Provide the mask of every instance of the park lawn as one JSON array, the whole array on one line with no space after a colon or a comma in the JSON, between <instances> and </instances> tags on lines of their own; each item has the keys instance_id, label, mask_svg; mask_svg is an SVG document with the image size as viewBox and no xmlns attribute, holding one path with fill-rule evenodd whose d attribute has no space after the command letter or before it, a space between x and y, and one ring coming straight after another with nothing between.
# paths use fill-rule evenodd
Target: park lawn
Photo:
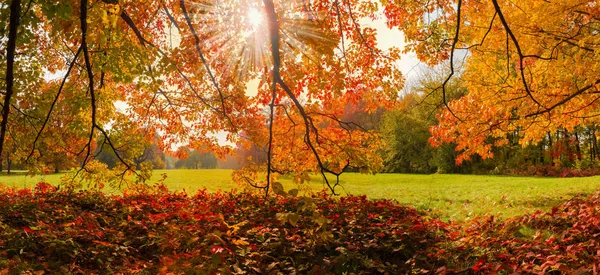
<instances>
[{"instance_id":1,"label":"park lawn","mask_svg":"<svg viewBox=\"0 0 600 275\"><path fill-rule=\"evenodd\" d=\"M374 175L353 174L341 176L341 183L347 192L341 191L342 194L351 194L355 195L366 194L369 198L376 199L388 198L393 199L404 205L411 205L426 214L447 221L451 220L458 221L466 220L483 215L492 215L503 218L512 217L533 212L537 210L550 211L553 207L578 194L590 194L600 188L600 176L580 178L509 177L505 176L473 175L451 175L443 174L421 175L397 174L380 174Z\"/></svg>"},{"instance_id":2,"label":"park lawn","mask_svg":"<svg viewBox=\"0 0 600 275\"><path fill-rule=\"evenodd\" d=\"M47 182L52 184L57 185L61 182L61 178L65 173L48 174L44 175L27 175L27 171L18 170L14 171L7 175L5 171L0 173L0 186L4 186L18 188L26 188L34 186L40 182Z\"/></svg>"},{"instance_id":3,"label":"park lawn","mask_svg":"<svg viewBox=\"0 0 600 275\"><path fill-rule=\"evenodd\" d=\"M554 178L466 175L444 175L440 174L424 175L402 174L385 174L369 175L353 173L345 173L340 178L340 186L336 188L336 192L342 195L366 195L371 199L393 199L404 205L410 205L427 215L447 221L451 220L460 221L483 215L492 215L503 218L520 215L538 210L546 211L577 194L589 194L600 188L600 176L580 178ZM231 170L159 170L155 171L151 183L157 182L161 178L161 174L167 173L165 183L170 190L185 191L190 194L205 188L210 192L240 189L231 179ZM61 174L55 174L32 177L19 173L11 176L0 175L0 183L10 187L29 187L41 180L54 184L59 184ZM310 184L300 186L304 193L317 192L326 188L321 177L314 175ZM280 179L286 189L297 188L288 177Z\"/></svg>"}]
</instances>

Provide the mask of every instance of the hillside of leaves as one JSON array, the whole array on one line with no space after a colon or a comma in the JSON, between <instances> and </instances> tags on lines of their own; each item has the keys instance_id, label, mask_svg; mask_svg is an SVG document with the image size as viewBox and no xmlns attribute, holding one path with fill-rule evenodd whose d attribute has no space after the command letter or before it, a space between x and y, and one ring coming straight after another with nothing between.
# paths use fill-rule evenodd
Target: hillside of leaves
<instances>
[{"instance_id":1,"label":"hillside of leaves","mask_svg":"<svg viewBox=\"0 0 600 275\"><path fill-rule=\"evenodd\" d=\"M499 222L490 216L461 224L448 224L423 216L411 208L389 201L374 201L355 196L335 198L322 193L307 197L275 196L267 198L249 193L208 193L203 190L192 196L169 192L163 186L135 191L129 190L120 196L108 196L98 191L75 191L40 183L33 189L1 189L0 194L0 274L19 274L25 272L67 274L115 273L138 274L184 274L193 272L235 274L338 274L347 273L364 274L449 273L537 273L541 272L590 274L599 270L600 254L600 192L586 198L576 198L555 208L549 213L539 213Z\"/></svg>"}]
</instances>

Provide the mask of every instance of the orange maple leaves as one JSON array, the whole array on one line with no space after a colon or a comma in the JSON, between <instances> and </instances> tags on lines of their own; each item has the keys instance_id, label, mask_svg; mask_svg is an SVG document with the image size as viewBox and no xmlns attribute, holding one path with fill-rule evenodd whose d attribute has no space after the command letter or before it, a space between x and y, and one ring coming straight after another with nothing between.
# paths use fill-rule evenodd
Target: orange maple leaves
<instances>
[{"instance_id":1,"label":"orange maple leaves","mask_svg":"<svg viewBox=\"0 0 600 275\"><path fill-rule=\"evenodd\" d=\"M390 18L390 25L403 29L420 58L430 64L440 64L451 47L450 40L460 31L455 50L467 50L466 65L462 76L469 95L452 102L438 117L439 125L432 128L432 143L455 142L461 154L456 162L467 160L475 153L485 158L492 157L491 146L505 144L508 132L518 132L521 136L520 142L524 145L539 141L546 133L562 129L572 130L576 125L586 125L597 122L600 106L598 68L598 42L600 37L595 30L600 24L598 8L594 1L580 0L558 2L530 1L513 2L492 0L488 1L443 1L430 8L417 4L401 6L401 1L388 1L386 8L388 17L394 14L400 15L416 9L422 18L405 23ZM461 11L461 24L457 26L457 11Z\"/></svg>"}]
</instances>

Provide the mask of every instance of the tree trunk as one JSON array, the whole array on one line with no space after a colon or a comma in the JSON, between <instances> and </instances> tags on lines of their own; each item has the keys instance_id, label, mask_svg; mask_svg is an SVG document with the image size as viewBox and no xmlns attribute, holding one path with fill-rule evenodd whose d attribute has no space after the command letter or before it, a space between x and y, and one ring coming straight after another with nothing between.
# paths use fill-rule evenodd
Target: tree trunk
<instances>
[{"instance_id":1,"label":"tree trunk","mask_svg":"<svg viewBox=\"0 0 600 275\"><path fill-rule=\"evenodd\" d=\"M19 24L20 10L20 0L12 0L10 7L9 29L6 53L7 68L6 73L6 92L2 109L2 120L0 124L0 156L2 155L8 122L11 98L13 94L14 76L14 61L18 28ZM8 167L10 167L10 163L8 163Z\"/></svg>"},{"instance_id":2,"label":"tree trunk","mask_svg":"<svg viewBox=\"0 0 600 275\"><path fill-rule=\"evenodd\" d=\"M595 160L594 151L593 142L590 137L589 146L589 148L590 160L594 161Z\"/></svg>"},{"instance_id":3,"label":"tree trunk","mask_svg":"<svg viewBox=\"0 0 600 275\"><path fill-rule=\"evenodd\" d=\"M10 154L7 154L7 175L10 175L11 173L11 164L12 162L10 158Z\"/></svg>"},{"instance_id":4,"label":"tree trunk","mask_svg":"<svg viewBox=\"0 0 600 275\"><path fill-rule=\"evenodd\" d=\"M570 155L571 148L570 147L570 141L569 143L570 136L569 132L565 129L564 130L563 143L565 147L566 154L567 156Z\"/></svg>"},{"instance_id":5,"label":"tree trunk","mask_svg":"<svg viewBox=\"0 0 600 275\"><path fill-rule=\"evenodd\" d=\"M550 163L552 164L554 163L554 159L553 146L552 136L550 132L547 132L548 140L548 150L550 157Z\"/></svg>"},{"instance_id":6,"label":"tree trunk","mask_svg":"<svg viewBox=\"0 0 600 275\"><path fill-rule=\"evenodd\" d=\"M504 152L504 157L506 161L510 160L511 154L510 154L512 147L511 135L507 133L507 139L509 142L508 146L505 147L507 147L505 151Z\"/></svg>"},{"instance_id":7,"label":"tree trunk","mask_svg":"<svg viewBox=\"0 0 600 275\"><path fill-rule=\"evenodd\" d=\"M576 130L574 133L575 138L576 154L577 159L580 160L582 159L581 152L580 141L579 136Z\"/></svg>"},{"instance_id":8,"label":"tree trunk","mask_svg":"<svg viewBox=\"0 0 600 275\"><path fill-rule=\"evenodd\" d=\"M544 163L544 145L543 141L539 143L539 149L540 155L539 162L540 160L540 165L543 165Z\"/></svg>"},{"instance_id":9,"label":"tree trunk","mask_svg":"<svg viewBox=\"0 0 600 275\"><path fill-rule=\"evenodd\" d=\"M592 137L592 153L593 157L592 160L595 161L598 157L598 151L597 138L595 133L595 129L592 129L591 133Z\"/></svg>"}]
</instances>

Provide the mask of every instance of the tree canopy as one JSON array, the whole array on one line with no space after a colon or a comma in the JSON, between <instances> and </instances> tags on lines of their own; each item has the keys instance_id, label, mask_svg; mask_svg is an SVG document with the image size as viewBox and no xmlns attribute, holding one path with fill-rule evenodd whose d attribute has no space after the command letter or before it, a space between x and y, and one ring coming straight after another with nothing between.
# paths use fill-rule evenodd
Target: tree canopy
<instances>
[{"instance_id":1,"label":"tree canopy","mask_svg":"<svg viewBox=\"0 0 600 275\"><path fill-rule=\"evenodd\" d=\"M469 94L457 100L447 103L447 108L439 117L440 124L432 129L434 144L451 141L456 142L461 153L456 162L470 158L475 153L485 158L493 156L491 147L509 143L509 133L516 133L522 138L518 141L523 145L533 144L544 139L547 134L563 129L571 132L577 125L592 125L597 122L600 104L598 94L598 33L600 9L595 1L459 1L445 1L424 11L440 15L421 18L427 27L418 34L422 39L412 45L424 61L434 64L440 61L439 54L445 53L451 56L460 49L468 51L463 79ZM438 51L430 49L436 45L442 50ZM415 7L418 11L424 7Z\"/></svg>"},{"instance_id":2,"label":"tree canopy","mask_svg":"<svg viewBox=\"0 0 600 275\"><path fill-rule=\"evenodd\" d=\"M380 135L375 131L344 119L349 106L359 106L367 113L396 106L404 79L396 64L404 52L414 51L425 64L446 66L448 73L438 87L428 92L441 98L438 125L431 128L433 145L454 141L459 152L458 163L476 154L484 158L492 156L492 146L508 143L508 133L518 134L523 145L542 140L550 132L596 123L599 106L597 56L600 9L595 1L479 1L465 0L419 1L297 0L189 1L69 0L60 2L40 0L14 0L0 4L0 46L3 50L2 117L0 125L0 152L3 158L28 162L33 167L65 160L85 168L95 157L98 145L111 147L119 164L116 168L132 172L136 170L135 154L120 154L136 136L153 142L159 134L158 145L162 150L173 151L179 146L212 151L222 157L233 150L217 137L226 136L226 143L266 149L266 163L254 163L236 173L236 178L269 191L270 184L279 174L292 174L298 183L303 181L309 172L320 172L334 194L336 183L327 182L326 173L338 175L350 167L365 172L376 172L382 167ZM377 47L376 30L363 23L383 16L389 27L401 30L407 43L406 49ZM455 100L450 96L452 79L458 77L458 57L464 57L464 71L459 75L467 94ZM256 95L248 92L248 83L259 83ZM266 172L266 179L261 179L257 172Z\"/></svg>"},{"instance_id":3,"label":"tree canopy","mask_svg":"<svg viewBox=\"0 0 600 275\"><path fill-rule=\"evenodd\" d=\"M1 5L2 48L6 48L5 85L0 151L8 155L7 147L14 146L10 156L35 164L46 152L57 151L74 157L85 167L94 157L96 138L101 135L103 144L112 147L123 168L133 171L136 165L127 155L118 153L127 140L121 133L144 134L151 140L157 132L161 137L160 147L169 151L173 144L182 144L191 148L212 148L220 157L232 149L220 144L217 135L227 132L227 142L266 145L270 157L266 165L253 169L270 173L291 173L302 179L308 171L339 174L347 167L357 167L368 172L377 170L380 162L376 153L378 134L353 127L340 119L347 104L363 104L368 110L393 106L404 78L393 63L400 58L400 49L381 50L376 46L375 29L361 26L362 19L374 17L379 7L376 3L356 1L145 1L82 0L72 1L13 1ZM253 96L247 94L246 84L259 80L258 93ZM46 144L56 139L64 141L65 146ZM255 185L268 188L268 183L256 181ZM252 179L255 175L242 173L241 178Z\"/></svg>"}]
</instances>

